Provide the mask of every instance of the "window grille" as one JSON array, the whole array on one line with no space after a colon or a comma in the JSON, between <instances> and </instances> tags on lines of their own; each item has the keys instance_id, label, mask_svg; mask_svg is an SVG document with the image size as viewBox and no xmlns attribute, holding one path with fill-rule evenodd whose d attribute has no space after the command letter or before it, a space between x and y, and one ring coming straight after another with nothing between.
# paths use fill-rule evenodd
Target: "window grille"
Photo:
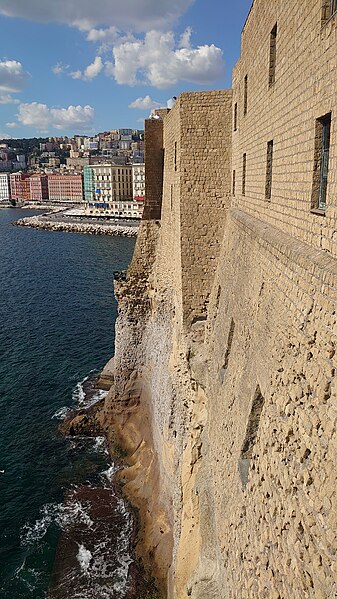
<instances>
[{"instance_id":1,"label":"window grille","mask_svg":"<svg viewBox=\"0 0 337 599\"><path fill-rule=\"evenodd\" d=\"M312 202L312 209L317 209L324 212L326 208L327 187L328 181L329 159L330 138L331 120L331 113L330 113L316 120L315 135L314 168L313 179Z\"/></svg>"},{"instance_id":2,"label":"window grille","mask_svg":"<svg viewBox=\"0 0 337 599\"><path fill-rule=\"evenodd\" d=\"M276 23L272 30L270 36L270 48L269 71L269 87L271 87L275 82L276 59L276 47L277 29L277 25Z\"/></svg>"}]
</instances>

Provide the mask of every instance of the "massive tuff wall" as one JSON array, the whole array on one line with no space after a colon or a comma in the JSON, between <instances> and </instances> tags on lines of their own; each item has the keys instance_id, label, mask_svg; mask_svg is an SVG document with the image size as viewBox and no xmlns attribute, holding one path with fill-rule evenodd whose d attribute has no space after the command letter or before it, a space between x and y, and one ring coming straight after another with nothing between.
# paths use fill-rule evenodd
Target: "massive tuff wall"
<instances>
[{"instance_id":1,"label":"massive tuff wall","mask_svg":"<svg viewBox=\"0 0 337 599\"><path fill-rule=\"evenodd\" d=\"M233 152L232 169L235 173L235 195L232 202L244 211L255 215L265 222L286 231L293 236L336 256L337 178L336 160L337 154L336 114L337 108L336 80L337 60L336 46L337 30L336 14L330 19L322 19L322 7L332 6L330 0L309 0L298 2L255 0L242 33L241 56L233 72L233 113L237 104L237 121L235 131L233 126ZM314 173L316 120L331 112L331 126L329 172L327 195L327 206L325 212L318 212L312 198ZM266 198L267 144L273 141L271 198ZM270 85L271 37L276 28L273 81ZM243 154L246 154L245 195L242 194ZM245 110L245 77L247 90L246 115Z\"/></svg>"},{"instance_id":2,"label":"massive tuff wall","mask_svg":"<svg viewBox=\"0 0 337 599\"><path fill-rule=\"evenodd\" d=\"M147 152L155 151L156 176L146 193L151 201L137 241L136 251L126 282L118 286L120 313L117 332L115 400L143 411L148 427L142 437L131 427L136 441L129 483L138 498L145 498L144 522L149 533L146 546L169 599L333 599L337 594L336 487L337 261L335 257L335 124L336 16L322 20L322 0L295 3L255 0L243 32L242 54L233 76L233 105L230 92L205 92L182 95L172 110L148 124ZM329 170L326 211L318 210L312 205L317 130L316 119L332 112ZM270 194L266 194L267 144L274 141ZM277 23L276 67L270 84L270 50ZM139 453L143 447L150 458L142 462ZM243 154L247 170L243 186Z\"/></svg>"},{"instance_id":3,"label":"massive tuff wall","mask_svg":"<svg viewBox=\"0 0 337 599\"><path fill-rule=\"evenodd\" d=\"M336 522L335 501L336 479L336 355L337 263L307 245L237 209L232 209L228 216L223 252L214 286L208 321L206 342L209 367L206 392L209 399L206 464L212 469L215 542L218 552L217 566L220 581L220 597L246 599L254 597L282 599L305 598L333 598L336 592Z\"/></svg>"}]
</instances>

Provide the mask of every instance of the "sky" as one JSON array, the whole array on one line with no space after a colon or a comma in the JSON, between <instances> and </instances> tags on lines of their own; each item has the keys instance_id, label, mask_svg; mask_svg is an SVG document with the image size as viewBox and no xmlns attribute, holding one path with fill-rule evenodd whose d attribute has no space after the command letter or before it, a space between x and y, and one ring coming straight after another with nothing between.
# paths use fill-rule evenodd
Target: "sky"
<instances>
[{"instance_id":1,"label":"sky","mask_svg":"<svg viewBox=\"0 0 337 599\"><path fill-rule=\"evenodd\" d=\"M252 0L163 0L0 0L0 139L42 136L85 134L89 135L118 128L143 129L145 119L153 108L166 107L167 100L185 91L231 88L231 70L239 58L241 31L250 8Z\"/></svg>"}]
</instances>

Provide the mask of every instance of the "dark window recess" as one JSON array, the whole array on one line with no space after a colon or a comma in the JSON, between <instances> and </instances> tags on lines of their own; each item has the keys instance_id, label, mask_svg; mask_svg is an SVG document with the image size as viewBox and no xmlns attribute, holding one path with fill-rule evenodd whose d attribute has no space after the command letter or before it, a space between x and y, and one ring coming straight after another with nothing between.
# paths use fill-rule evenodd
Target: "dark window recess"
<instances>
[{"instance_id":1,"label":"dark window recess","mask_svg":"<svg viewBox=\"0 0 337 599\"><path fill-rule=\"evenodd\" d=\"M220 300L221 292L221 286L219 285L218 287L216 299L216 310L218 310Z\"/></svg>"},{"instance_id":2,"label":"dark window recess","mask_svg":"<svg viewBox=\"0 0 337 599\"><path fill-rule=\"evenodd\" d=\"M242 195L245 195L246 183L246 153L243 154L242 173Z\"/></svg>"},{"instance_id":3,"label":"dark window recess","mask_svg":"<svg viewBox=\"0 0 337 599\"><path fill-rule=\"evenodd\" d=\"M234 171L233 169L232 180L232 195L235 196L235 185L236 179L235 181L236 175L235 169Z\"/></svg>"},{"instance_id":4,"label":"dark window recess","mask_svg":"<svg viewBox=\"0 0 337 599\"><path fill-rule=\"evenodd\" d=\"M259 386L257 386L254 397L247 425L245 438L243 443L238 466L243 488L247 487L249 467L257 437L260 423L261 416L264 404L264 399L261 393Z\"/></svg>"},{"instance_id":5,"label":"dark window recess","mask_svg":"<svg viewBox=\"0 0 337 599\"><path fill-rule=\"evenodd\" d=\"M234 108L234 131L238 130L237 129L237 103L235 103Z\"/></svg>"},{"instance_id":6,"label":"dark window recess","mask_svg":"<svg viewBox=\"0 0 337 599\"><path fill-rule=\"evenodd\" d=\"M276 57L276 47L277 29L277 25L276 23L272 30L270 36L270 48L269 71L269 87L271 87L275 82Z\"/></svg>"},{"instance_id":7,"label":"dark window recess","mask_svg":"<svg viewBox=\"0 0 337 599\"><path fill-rule=\"evenodd\" d=\"M170 190L170 207L172 211L173 205L173 186L171 183Z\"/></svg>"},{"instance_id":8,"label":"dark window recess","mask_svg":"<svg viewBox=\"0 0 337 599\"><path fill-rule=\"evenodd\" d=\"M315 133L314 164L312 198L311 209L316 210L325 211L326 207L326 199L328 176L329 155L331 120L331 113L330 113L316 120Z\"/></svg>"},{"instance_id":9,"label":"dark window recess","mask_svg":"<svg viewBox=\"0 0 337 599\"><path fill-rule=\"evenodd\" d=\"M248 75L246 75L244 79L244 99L243 110L243 114L245 115L247 114L248 98Z\"/></svg>"},{"instance_id":10,"label":"dark window recess","mask_svg":"<svg viewBox=\"0 0 337 599\"><path fill-rule=\"evenodd\" d=\"M177 171L177 142L174 142L174 170Z\"/></svg>"},{"instance_id":11,"label":"dark window recess","mask_svg":"<svg viewBox=\"0 0 337 599\"><path fill-rule=\"evenodd\" d=\"M272 181L272 173L273 151L273 140L267 142L267 151L266 172L265 194L266 199L270 199L271 197Z\"/></svg>"},{"instance_id":12,"label":"dark window recess","mask_svg":"<svg viewBox=\"0 0 337 599\"><path fill-rule=\"evenodd\" d=\"M231 351L234 333L235 331L235 323L233 319L231 319L230 327L227 340L227 346L224 358L224 363L219 372L219 379L221 383L223 385L226 369L227 371L229 359Z\"/></svg>"},{"instance_id":13,"label":"dark window recess","mask_svg":"<svg viewBox=\"0 0 337 599\"><path fill-rule=\"evenodd\" d=\"M322 9L322 25L328 21L337 11L337 0L323 0Z\"/></svg>"}]
</instances>

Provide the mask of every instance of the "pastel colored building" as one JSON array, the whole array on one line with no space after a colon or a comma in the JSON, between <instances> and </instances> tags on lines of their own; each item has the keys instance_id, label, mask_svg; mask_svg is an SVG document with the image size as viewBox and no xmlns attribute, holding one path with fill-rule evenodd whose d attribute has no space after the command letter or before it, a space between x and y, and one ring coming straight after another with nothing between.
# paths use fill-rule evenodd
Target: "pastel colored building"
<instances>
[{"instance_id":1,"label":"pastel colored building","mask_svg":"<svg viewBox=\"0 0 337 599\"><path fill-rule=\"evenodd\" d=\"M27 173L18 172L9 174L11 200L20 201L24 200L28 201L30 198L30 189L29 176Z\"/></svg>"},{"instance_id":2,"label":"pastel colored building","mask_svg":"<svg viewBox=\"0 0 337 599\"><path fill-rule=\"evenodd\" d=\"M64 201L78 203L83 202L83 180L82 175L69 174L65 175L61 174L49 174L48 177L49 201L64 202Z\"/></svg>"},{"instance_id":3,"label":"pastel colored building","mask_svg":"<svg viewBox=\"0 0 337 599\"><path fill-rule=\"evenodd\" d=\"M29 177L30 189L30 200L33 201L40 202L48 199L48 179L47 175L34 174Z\"/></svg>"},{"instance_id":4,"label":"pastel colored building","mask_svg":"<svg viewBox=\"0 0 337 599\"><path fill-rule=\"evenodd\" d=\"M102 165L91 165L84 168L84 177L86 208L86 214L93 215L120 218L141 218L144 204L140 201L134 201L133 197L132 174L132 169L131 165L100 164Z\"/></svg>"},{"instance_id":5,"label":"pastel colored building","mask_svg":"<svg viewBox=\"0 0 337 599\"><path fill-rule=\"evenodd\" d=\"M144 201L145 193L145 164L143 163L137 164L132 164L132 172L133 194L133 199L139 200L141 197Z\"/></svg>"},{"instance_id":6,"label":"pastel colored building","mask_svg":"<svg viewBox=\"0 0 337 599\"><path fill-rule=\"evenodd\" d=\"M10 192L9 177L8 173L0 173L0 201L7 200L11 199L10 198Z\"/></svg>"}]
</instances>

